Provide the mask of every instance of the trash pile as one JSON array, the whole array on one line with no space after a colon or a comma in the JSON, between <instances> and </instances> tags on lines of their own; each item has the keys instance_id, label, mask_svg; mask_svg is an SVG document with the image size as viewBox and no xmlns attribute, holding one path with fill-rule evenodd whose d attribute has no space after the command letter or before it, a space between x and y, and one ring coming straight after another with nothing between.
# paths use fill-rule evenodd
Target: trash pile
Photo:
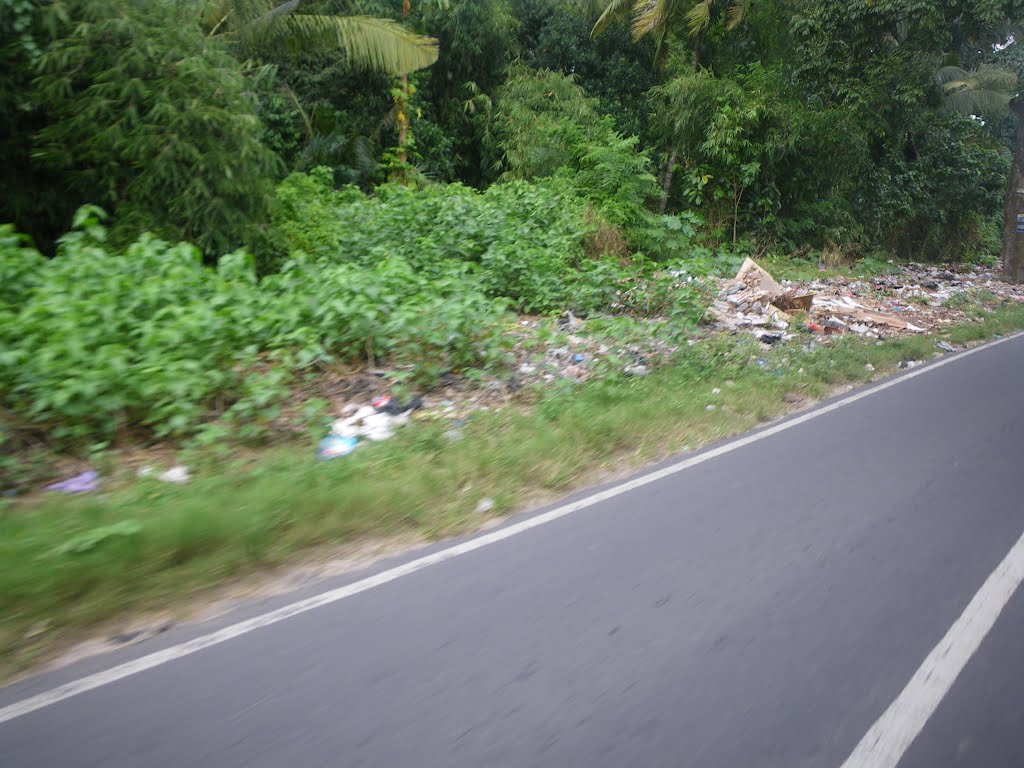
<instances>
[{"instance_id":1,"label":"trash pile","mask_svg":"<svg viewBox=\"0 0 1024 768\"><path fill-rule=\"evenodd\" d=\"M984 289L1003 299L1024 300L1022 288L1000 281L992 269L977 267L966 273L916 265L903 266L896 272L867 280L834 277L806 282L778 282L756 262L747 258L734 279L720 282L720 292L705 316L719 329L733 332L748 331L769 345L792 338L791 327L797 312L802 313L803 329L823 335L855 334L866 337L879 338L910 333L922 333L963 320L963 312L945 305L953 297L973 289Z\"/></svg>"},{"instance_id":2,"label":"trash pile","mask_svg":"<svg viewBox=\"0 0 1024 768\"><path fill-rule=\"evenodd\" d=\"M390 439L397 428L408 423L413 412L421 408L423 404L422 398L416 398L404 405L391 395L386 395L375 399L371 405L359 407L351 403L342 409L344 416L333 423L330 434L323 438L318 445L317 456L322 460L328 460L347 455L359 447L361 439L377 442Z\"/></svg>"},{"instance_id":3,"label":"trash pile","mask_svg":"<svg viewBox=\"0 0 1024 768\"><path fill-rule=\"evenodd\" d=\"M790 312L800 310L807 312L811 309L814 296L798 289L779 285L770 274L751 259L746 258L734 279L725 283L718 298L708 310L708 314L728 330L749 329L760 341L771 344L787 340L793 335L786 333L792 320Z\"/></svg>"},{"instance_id":4,"label":"trash pile","mask_svg":"<svg viewBox=\"0 0 1024 768\"><path fill-rule=\"evenodd\" d=\"M583 320L567 310L557 319L518 315L505 331L508 356L502 372L490 371L485 379L457 370L446 372L426 395L404 402L395 395L384 395L412 371L409 365L387 370L373 368L327 371L294 394L293 413L283 412L274 428L303 435L307 423L297 417L301 403L314 398L326 401L337 418L317 446L316 456L323 461L349 455L365 443L387 440L412 419L442 423L446 440L463 440L467 422L478 413L515 404L522 390L531 387L545 388L560 383L579 383L609 374L643 378L673 356L682 344L693 344L695 340L659 333L665 318L647 317L624 338L607 318ZM926 265L899 265L888 274L862 279L831 275L805 281L778 281L753 259L747 258L732 280L707 279L719 292L707 311L701 335L748 332L768 347L783 343L800 334L812 333L821 344L847 333L873 339L928 332L966 320L965 308L976 301L950 301L967 292L987 292L1001 301L1024 301L1024 287L1002 281L994 268L977 266L960 271ZM45 487L49 491L74 494L94 492L100 488L99 473L90 470ZM179 465L162 472L146 465L137 476L182 486L193 479L187 467ZM936 346L943 352L953 351L952 345L939 341ZM921 361L903 361L900 367L911 368ZM767 366L765 358L757 358L758 366ZM669 273L678 279L685 272Z\"/></svg>"}]
</instances>

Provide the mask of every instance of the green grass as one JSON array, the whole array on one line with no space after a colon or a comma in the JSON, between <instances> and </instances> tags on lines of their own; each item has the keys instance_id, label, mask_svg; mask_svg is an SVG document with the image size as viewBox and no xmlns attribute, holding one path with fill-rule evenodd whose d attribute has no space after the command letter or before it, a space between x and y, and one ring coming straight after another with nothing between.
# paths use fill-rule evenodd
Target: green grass
<instances>
[{"instance_id":1,"label":"green grass","mask_svg":"<svg viewBox=\"0 0 1024 768\"><path fill-rule=\"evenodd\" d=\"M415 531L434 538L474 529L483 520L474 510L483 497L494 499L497 514L514 510L541 494L560 495L611 469L618 471L743 431L786 412L785 394L796 392L808 398L822 397L835 385L862 382L879 373L895 368L901 360L930 358L936 351L934 337L916 336L880 344L847 337L828 347L809 348L810 337L766 355L750 337L717 337L684 349L675 365L639 379L598 380L577 388L556 390L529 408L483 414L468 422L465 439L454 443L444 437L445 424L410 425L393 439L330 462L315 462L312 446L299 444L270 451L254 460L200 468L197 479L182 488L148 480L81 498L49 498L36 505L8 505L0 516L0 675L9 676L88 628L132 611L181 608L207 589L228 579L284 563L312 547ZM945 337L960 344L1024 328L1024 305L1012 303L968 325L951 329Z\"/></svg>"},{"instance_id":2,"label":"green grass","mask_svg":"<svg viewBox=\"0 0 1024 768\"><path fill-rule=\"evenodd\" d=\"M771 254L758 261L777 280L810 281L841 277L856 279L865 279L896 271L896 265L875 257L864 257L835 268L819 269L819 255L803 258L797 258L791 255Z\"/></svg>"}]
</instances>

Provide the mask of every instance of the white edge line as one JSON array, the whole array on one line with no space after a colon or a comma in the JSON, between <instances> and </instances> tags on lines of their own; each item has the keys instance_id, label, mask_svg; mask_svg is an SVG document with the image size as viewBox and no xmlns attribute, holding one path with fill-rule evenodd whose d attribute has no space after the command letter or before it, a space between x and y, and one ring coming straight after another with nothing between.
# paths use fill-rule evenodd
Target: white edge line
<instances>
[{"instance_id":1,"label":"white edge line","mask_svg":"<svg viewBox=\"0 0 1024 768\"><path fill-rule=\"evenodd\" d=\"M863 737L841 768L895 768L904 754L919 734L970 659L977 650L1024 579L1024 535L1022 535L997 568L993 571L958 619L926 658L903 690Z\"/></svg>"},{"instance_id":2,"label":"white edge line","mask_svg":"<svg viewBox=\"0 0 1024 768\"><path fill-rule=\"evenodd\" d=\"M70 698L170 662L315 609L328 605L462 555L475 551L681 472L689 468L757 442L825 415L863 399L986 349L999 345L1024 335L1020 332L940 359L851 395L670 465L575 501L340 587L237 623L213 632L67 683L14 703L0 709L1 724Z\"/></svg>"}]
</instances>

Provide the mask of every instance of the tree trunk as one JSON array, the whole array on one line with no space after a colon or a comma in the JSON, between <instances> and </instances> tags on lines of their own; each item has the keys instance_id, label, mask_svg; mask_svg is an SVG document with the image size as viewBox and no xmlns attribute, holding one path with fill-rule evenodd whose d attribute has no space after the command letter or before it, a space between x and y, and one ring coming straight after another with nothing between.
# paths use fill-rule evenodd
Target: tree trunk
<instances>
[{"instance_id":1,"label":"tree trunk","mask_svg":"<svg viewBox=\"0 0 1024 768\"><path fill-rule=\"evenodd\" d=\"M662 195L659 204L659 213L664 214L666 210L672 183L674 169L677 159L677 149L673 148L666 165L661 176Z\"/></svg>"},{"instance_id":2,"label":"tree trunk","mask_svg":"<svg viewBox=\"0 0 1024 768\"><path fill-rule=\"evenodd\" d=\"M399 109L397 117L398 129L398 162L404 167L408 160L407 147L409 119L407 106L409 98L408 85L408 74L401 74L401 90L403 95L399 105Z\"/></svg>"},{"instance_id":3,"label":"tree trunk","mask_svg":"<svg viewBox=\"0 0 1024 768\"><path fill-rule=\"evenodd\" d=\"M408 113L409 91L409 79L407 73L402 73L401 78L401 88L402 96L397 117L398 127L398 149L397 154L398 162L401 167L402 178L401 183L406 183L405 174L405 167L408 161L407 143L408 139L409 117ZM403 26L407 21L407 17L410 11L410 0L403 0L402 15Z\"/></svg>"},{"instance_id":4,"label":"tree trunk","mask_svg":"<svg viewBox=\"0 0 1024 768\"><path fill-rule=\"evenodd\" d=\"M1011 107L1017 118L1017 123L1013 157L1008 179L1004 206L1003 273L1008 280L1017 283L1022 281L1022 258L1024 258L1024 232L1019 230L1024 230L1024 101L1014 101Z\"/></svg>"}]
</instances>

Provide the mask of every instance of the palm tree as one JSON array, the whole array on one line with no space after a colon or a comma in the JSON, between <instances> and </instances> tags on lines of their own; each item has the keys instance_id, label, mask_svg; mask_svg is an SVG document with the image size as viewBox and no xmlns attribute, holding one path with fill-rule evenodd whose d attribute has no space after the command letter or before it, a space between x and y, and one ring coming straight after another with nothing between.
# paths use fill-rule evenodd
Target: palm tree
<instances>
[{"instance_id":1,"label":"palm tree","mask_svg":"<svg viewBox=\"0 0 1024 768\"><path fill-rule=\"evenodd\" d=\"M366 16L351 16L328 14L308 14L299 12L303 0L290 0L277 4L275 0L213 0L206 14L209 35L228 35L244 52L272 59L276 53L311 51L321 52L336 51L344 55L349 64L355 67L401 75L432 65L438 58L438 40L413 33L394 21Z\"/></svg>"},{"instance_id":2,"label":"palm tree","mask_svg":"<svg viewBox=\"0 0 1024 768\"><path fill-rule=\"evenodd\" d=\"M592 37L600 35L612 19L631 12L631 32L634 42L648 35L653 36L656 46L656 60L663 60L668 30L678 24L684 24L694 41L691 65L695 71L699 66L699 47L704 33L715 17L724 12L727 29L732 30L739 26L744 18L747 0L609 0L592 28Z\"/></svg>"},{"instance_id":3,"label":"palm tree","mask_svg":"<svg viewBox=\"0 0 1024 768\"><path fill-rule=\"evenodd\" d=\"M270 60L277 54L337 51L344 55L350 66L400 76L400 86L396 100L396 118L398 126L398 164L403 178L408 155L409 131L408 101L410 97L408 73L430 66L438 60L438 43L436 39L416 34L394 21L374 17L299 13L302 0L288 0L280 4L275 0L211 0L207 15L209 35L228 35L243 54ZM403 22L409 13L409 0L403 0Z\"/></svg>"},{"instance_id":4,"label":"palm tree","mask_svg":"<svg viewBox=\"0 0 1024 768\"><path fill-rule=\"evenodd\" d=\"M935 79L942 92L944 109L972 116L993 118L1011 111L1017 116L1017 123L1013 154L1004 201L1004 222L1002 255L1004 276L1014 282L1021 282L1024 250L1024 162L1024 103L1018 97L1018 75L1011 70L995 65L982 65L971 71L955 66L945 66L936 73Z\"/></svg>"}]
</instances>

